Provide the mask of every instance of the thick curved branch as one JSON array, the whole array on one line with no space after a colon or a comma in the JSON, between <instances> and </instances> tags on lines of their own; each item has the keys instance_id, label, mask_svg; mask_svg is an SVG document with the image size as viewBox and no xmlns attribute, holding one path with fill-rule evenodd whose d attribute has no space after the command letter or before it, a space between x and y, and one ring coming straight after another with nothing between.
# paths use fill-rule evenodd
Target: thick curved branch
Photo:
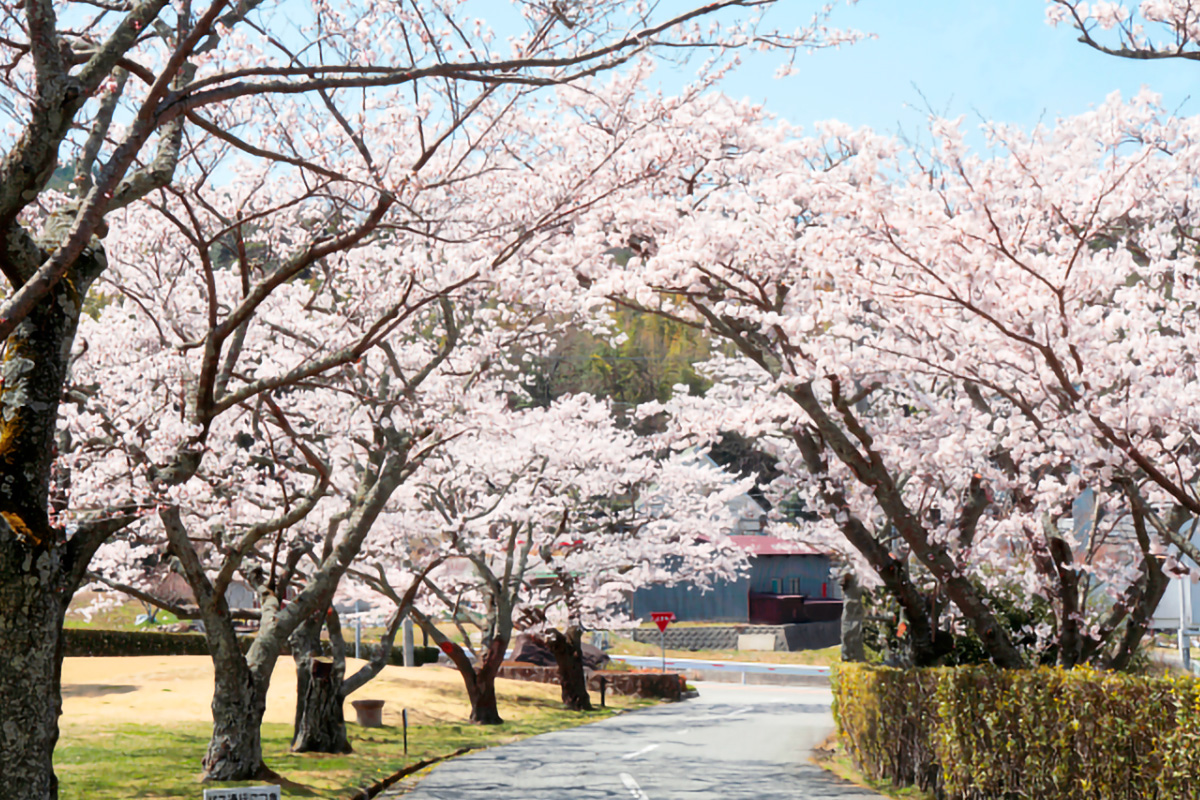
<instances>
[{"instance_id":1,"label":"thick curved branch","mask_svg":"<svg viewBox=\"0 0 1200 800\"><path fill-rule=\"evenodd\" d=\"M429 573L443 562L444 558L438 558L425 567L402 596L397 596L393 589L389 596L397 606L381 640L379 650L373 658L342 684L341 695L343 700L376 676L386 665L393 646L395 634L401 622L411 609L421 585Z\"/></svg>"},{"instance_id":2,"label":"thick curved branch","mask_svg":"<svg viewBox=\"0 0 1200 800\"><path fill-rule=\"evenodd\" d=\"M186 604L175 603L153 594L113 580L94 572L87 572L86 576L88 580L101 583L115 590L174 615L180 620L190 620L203 619L203 615L197 606ZM262 617L259 611L252 609L230 609L230 617L234 619L247 620L258 620Z\"/></svg>"}]
</instances>

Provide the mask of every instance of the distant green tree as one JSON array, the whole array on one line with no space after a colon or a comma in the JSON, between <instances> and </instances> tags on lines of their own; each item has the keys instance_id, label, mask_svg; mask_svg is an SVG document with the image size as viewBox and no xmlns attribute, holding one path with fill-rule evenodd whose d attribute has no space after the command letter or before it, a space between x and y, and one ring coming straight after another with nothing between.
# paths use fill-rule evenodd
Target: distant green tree
<instances>
[{"instance_id":1,"label":"distant green tree","mask_svg":"<svg viewBox=\"0 0 1200 800\"><path fill-rule=\"evenodd\" d=\"M533 404L543 407L562 395L582 392L612 400L617 409L627 409L652 400L665 401L674 393L676 386L686 386L689 393L702 394L711 383L695 370L695 365L707 359L713 350L710 340L695 328L665 318L626 309L617 309L612 313L614 336L600 336L579 328L566 329L559 334L546 355L533 358L520 379Z\"/></svg>"}]
</instances>

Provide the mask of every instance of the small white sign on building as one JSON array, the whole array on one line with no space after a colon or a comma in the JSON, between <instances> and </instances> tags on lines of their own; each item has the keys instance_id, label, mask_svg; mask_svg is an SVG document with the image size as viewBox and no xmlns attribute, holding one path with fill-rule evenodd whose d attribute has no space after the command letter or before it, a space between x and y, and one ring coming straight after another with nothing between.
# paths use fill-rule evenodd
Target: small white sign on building
<instances>
[{"instance_id":1,"label":"small white sign on building","mask_svg":"<svg viewBox=\"0 0 1200 800\"><path fill-rule=\"evenodd\" d=\"M240 787L205 789L203 795L203 800L281 800L280 786L261 786L259 787Z\"/></svg>"}]
</instances>

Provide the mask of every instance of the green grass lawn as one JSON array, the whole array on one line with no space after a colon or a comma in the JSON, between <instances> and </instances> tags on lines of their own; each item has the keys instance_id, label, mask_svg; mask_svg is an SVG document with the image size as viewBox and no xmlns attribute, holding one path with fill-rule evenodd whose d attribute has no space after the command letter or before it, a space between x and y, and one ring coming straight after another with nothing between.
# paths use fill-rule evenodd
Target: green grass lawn
<instances>
[{"instance_id":1,"label":"green grass lawn","mask_svg":"<svg viewBox=\"0 0 1200 800\"><path fill-rule=\"evenodd\" d=\"M858 769L835 734L831 734L825 742L814 748L811 760L814 764L851 783L874 790L883 796L897 800L935 800L934 795L912 786L906 787L897 787L888 782L867 777Z\"/></svg>"},{"instance_id":2,"label":"green grass lawn","mask_svg":"<svg viewBox=\"0 0 1200 800\"><path fill-rule=\"evenodd\" d=\"M78 610L88 606L96 593L86 592L78 595L73 599L65 619L64 628L86 628L108 630L154 629L158 625L164 625L179 622L178 618L170 612L159 610L155 616L155 624L144 622L139 625L136 621L138 616L146 613L146 609L141 603L134 601L127 601L118 606L93 613L88 619Z\"/></svg>"},{"instance_id":3,"label":"green grass lawn","mask_svg":"<svg viewBox=\"0 0 1200 800\"><path fill-rule=\"evenodd\" d=\"M486 747L609 717L620 712L609 709L581 715L544 702L536 715L499 726L476 726L468 724L442 724L409 726L409 757L404 756L400 727L364 728L353 723L347 726L354 753L347 755L295 754L288 751L292 732L291 725L265 724L262 729L265 762L287 780L286 797L351 798L360 790L396 773L407 765L434 756L450 753L462 747ZM204 786L198 783L201 758L207 745L211 728L207 723L176 724L169 727L128 725L88 726L77 724L65 725L54 755L62 800L123 800L127 798L201 798ZM646 705L648 701L631 701L631 705ZM235 785L256 785L264 782L256 781Z\"/></svg>"},{"instance_id":4,"label":"green grass lawn","mask_svg":"<svg viewBox=\"0 0 1200 800\"><path fill-rule=\"evenodd\" d=\"M914 786L904 787L895 787L890 782L873 779L862 774L853 764L852 760L846 754L837 754L827 760L817 762L821 767L843 779L857 785L872 789L884 796L896 800L935 800L935 796Z\"/></svg>"}]
</instances>

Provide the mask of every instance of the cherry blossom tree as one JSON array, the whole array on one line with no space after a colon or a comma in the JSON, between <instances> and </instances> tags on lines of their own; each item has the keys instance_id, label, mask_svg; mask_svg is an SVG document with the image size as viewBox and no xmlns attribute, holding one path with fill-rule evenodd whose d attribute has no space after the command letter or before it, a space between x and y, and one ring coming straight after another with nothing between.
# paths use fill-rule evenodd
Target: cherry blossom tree
<instances>
[{"instance_id":1,"label":"cherry blossom tree","mask_svg":"<svg viewBox=\"0 0 1200 800\"><path fill-rule=\"evenodd\" d=\"M503 143L505 157L487 152L478 138L426 160L426 174L439 180L411 189L402 217L369 214L370 246L337 253L295 247L296 230L319 239L330 224L353 211L358 201L300 181L278 185L269 174L246 171L235 185L212 185L205 179L127 211L125 222L140 238L115 238L109 248L123 261L101 281L94 314L81 325L82 350L73 366L72 421L63 432L58 501L67 517L126 506L157 509L166 539L134 523L116 551L125 554L131 537L144 549L167 546L196 596L217 665L214 736L203 766L213 780L262 772L259 719L279 649L302 622L321 610L392 492L443 434L437 421L464 414L463 391L444 384L427 399L426 382L446 368L470 382L490 356L475 333L468 355L450 360L463 335L455 304L466 303L482 327L490 320L478 293L491 281L515 282L523 272L522 248L548 252L570 244L569 221L583 208L644 177L648 166L638 157L614 161L628 133L614 126L601 137L580 137L567 130L553 152L576 169L549 169L532 176L527 167L548 145L543 125L492 119L486 134ZM258 588L269 611L291 584L299 594L286 609L263 618L257 643L245 658L237 648L224 590L236 574ZM332 489L354 503L340 512L345 533L299 586L294 537L317 551L338 529L305 524ZM588 90L593 102L619 102L638 86L637 74ZM151 588L101 571L99 579L151 599ZM536 198L515 207L502 199L526 193ZM270 555L260 549L274 538Z\"/></svg>"},{"instance_id":2,"label":"cherry blossom tree","mask_svg":"<svg viewBox=\"0 0 1200 800\"><path fill-rule=\"evenodd\" d=\"M1000 596L1043 597L1054 607L1048 638L1060 663L1125 663L1165 583L1158 557L1165 539L1175 543L1162 503L1195 513L1194 411L1185 399L1195 387L1190 236L1195 151L1192 121L1164 118L1151 97L1142 96L1027 134L1000 125L987 126L998 154L984 159L966 150L956 123L934 120L931 151L906 150L887 138L831 124L810 139L782 126L757 125L753 108L723 103L703 119L680 118L675 140L693 148L694 165L640 203L607 206L591 227L596 255L617 246L633 256L625 268L602 255L571 266L594 294L689 322L736 345L744 360L717 403L750 433L769 432L788 444L783 466L811 506L823 513L902 608L917 663L937 662L954 642L939 619L955 607L997 664L1020 667L1030 657L998 614ZM1132 516L1135 533L1117 555L1071 525L1071 503L1088 486L1117 500L1110 510ZM1111 596L1089 604L1088 589L1100 584Z\"/></svg>"},{"instance_id":3,"label":"cherry blossom tree","mask_svg":"<svg viewBox=\"0 0 1200 800\"><path fill-rule=\"evenodd\" d=\"M316 348L338 353L342 336L358 357L335 359L345 368L322 372L311 368L321 355L291 352L300 374L272 385L210 420L204 440L212 455L200 460L187 479L164 493L154 480L155 453L176 451L187 432L147 422L166 410L203 407L207 385L190 360L154 338L161 335L119 301L106 307L94 325L108 333L128 319L130 340L90 339L92 324L82 326L84 340L97 342L73 368L81 386L95 385L93 378L125 370L130 392L93 405L86 389L79 389L79 413L66 429L78 444L60 464L69 476L73 501L124 494L157 511L128 526L112 544L98 549L93 577L153 601L154 586L129 586L104 573L126 551L129 539L170 559L191 587L215 663L214 734L203 764L207 777L252 776L263 771L259 730L269 681L280 649L298 625L324 607L394 488L404 481L441 437L440 428L423 403L450 407L438 368L464 365L450 360L459 335L451 301L444 298L425 314L419 302L395 316L427 327L429 335L397 337L397 331L365 348L380 320L374 315L322 316L326 324ZM294 307L278 309L291 326L272 328L266 311L255 320L265 329L263 339L248 331L230 365L228 390L237 391L247 376L270 374L278 332L303 336L301 302L314 302L319 289L306 287ZM240 652L224 593L236 576L254 588L260 598L259 633L248 654ZM202 309L160 305L180 341L190 339L189 323L206 325ZM154 297L132 280L121 297ZM132 359L128 347L139 328L148 334Z\"/></svg>"},{"instance_id":4,"label":"cherry blossom tree","mask_svg":"<svg viewBox=\"0 0 1200 800\"><path fill-rule=\"evenodd\" d=\"M1145 0L1137 5L1136 12L1120 2L1098 2L1089 4L1078 0L1047 0L1046 18L1049 23L1056 26L1066 24L1078 30L1081 42L1098 51L1113 56L1141 60L1155 60L1175 58L1194 60L1200 59L1197 40L1200 35L1200 6L1189 0Z\"/></svg>"},{"instance_id":5,"label":"cherry blossom tree","mask_svg":"<svg viewBox=\"0 0 1200 800\"><path fill-rule=\"evenodd\" d=\"M590 710L581 645L583 632L588 629L611 630L636 623L629 616L629 599L640 586L686 582L703 592L719 581L735 580L747 567L746 556L720 532L733 528L730 500L751 488L751 478L738 479L707 463L692 447L668 457L661 454L669 448L660 435L652 475L618 504L599 494L588 496L574 488L570 495L577 497L575 511L558 516L558 542L540 549L540 574L525 601L520 625L555 656L564 705L577 710Z\"/></svg>"},{"instance_id":6,"label":"cherry blossom tree","mask_svg":"<svg viewBox=\"0 0 1200 800\"><path fill-rule=\"evenodd\" d=\"M114 214L147 198L176 192L176 184L228 183L236 173L278 178L284 172L328 204L323 213L306 213L291 241L304 243L255 291L266 292L376 233L387 215L405 207L415 190L438 181L427 168L434 157L488 131L540 87L566 84L619 66L662 46L730 48L814 46L853 38L824 29L822 13L795 34L779 34L760 23L767 2L736 0L706 4L667 19L645 4L591 2L564 9L558 3L514 2L517 33L502 46L487 25L470 17L460 4L418 3L403 8L354 4L211 4L50 2L5 3L0 28L5 67L0 103L12 121L0 168L0 267L11 289L0 308L0 335L6 341L1 512L9 531L0 544L0 651L13 654L0 681L0 707L9 723L0 734L0 765L14 792L39 799L57 794L50 756L57 736L59 632L65 603L83 578L93 552L119 528L140 519L136 502L74 520L69 539L51 516L58 411L82 311L92 286L114 261L106 235ZM199 461L207 422L187 419L195 448L171 465L159 465L156 478L169 487L186 482ZM212 372L238 340L243 315L215 321L208 347ZM231 219L227 238L236 245L259 220L247 216L239 234ZM61 165L72 185L64 195L49 188ZM395 149L384 152L375 136L384 130ZM239 153L251 166L233 168L227 153ZM716 17L717 29L701 29L700 20Z\"/></svg>"},{"instance_id":7,"label":"cherry blossom tree","mask_svg":"<svg viewBox=\"0 0 1200 800\"><path fill-rule=\"evenodd\" d=\"M1195 164L1196 121L1166 117L1148 92L1124 103L1114 96L1098 110L1027 135L997 126L990 133L1007 158L984 161L970 157L954 124L938 125L936 144L920 175L940 175L936 190L923 190L920 177L893 186L884 204L866 205L879 272L864 270L864 282L879 285L882 272L910 315L937 321L924 327L939 343L915 345L913 333L885 346L925 373L973 390L972 405L987 415L1006 405L1006 422L991 425L1010 470L1023 468L1039 480L1010 497L1015 504L1035 502L1052 511L1086 487L1116 498L1115 509L1131 516L1137 541L1127 559L1138 567L1104 621L1074 628L1073 589L1088 577L1071 565L1070 551L1089 547L1087 542L1047 535L1048 552L1062 586L1064 651L1087 660L1115 622L1127 617L1126 629L1136 645L1165 584L1154 553L1165 543L1193 550L1178 529L1185 517L1199 513L1194 408L1173 398L1188 396L1197 384L1192 351L1198 331L1188 309L1194 301L1191 196ZM930 270L933 251L917 247L932 241L955 254ZM1039 570L1050 573L1050 564L1035 558Z\"/></svg>"},{"instance_id":8,"label":"cherry blossom tree","mask_svg":"<svg viewBox=\"0 0 1200 800\"><path fill-rule=\"evenodd\" d=\"M320 241L329 225L353 211L358 200L298 181L280 186L266 173L245 172L236 185L211 186L205 180L129 211L126 223L143 233L110 246L123 264L104 279L95 322L84 321L80 336L86 347L73 366L74 418L61 437L72 456L60 462L64 508L104 510L121 502L158 510L167 547L197 598L217 667L213 738L204 765L206 778L230 779L263 771L258 731L267 686L280 648L301 622L324 607L388 498L442 437L441 423L465 412L462 386L440 374L444 369L470 383L489 357L478 336L464 333L456 304L480 305L478 291L527 246L553 250L573 213L639 176L639 166L597 172L623 138L620 132L556 151L582 171L528 175L528 149L539 149L538 127L491 119L486 133L508 150L505 158L485 152L478 138L426 160L426 173L439 182L413 189L400 217L370 212L371 247L337 253L293 243L298 230ZM236 574L259 589L265 611L255 645L243 659L222 594ZM322 535L329 546L286 609L272 610L299 574L289 554L296 535L318 552ZM305 523L333 488L351 503L311 534ZM637 79L595 88L598 97L629 92ZM127 531L142 543L157 541L143 523ZM537 198L514 208L502 198L529 191ZM451 357L465 335L473 344L461 358ZM158 221L162 233L156 242L144 235ZM196 269L180 272L178 263L196 263ZM260 549L274 538L270 556Z\"/></svg>"},{"instance_id":9,"label":"cherry blossom tree","mask_svg":"<svg viewBox=\"0 0 1200 800\"><path fill-rule=\"evenodd\" d=\"M608 404L582 395L561 398L549 407L507 411L498 406L496 416L437 451L420 478L402 488L408 513L395 524L426 534L420 552L460 566L431 573L425 580L432 596L460 630L462 646L436 626L429 606L413 611L417 621L447 654L463 676L472 705L473 722L500 723L493 681L516 625L528 626L558 643L573 641L572 628L610 624L627 613L627 597L632 588L654 582L693 580L703 587L744 567L744 556L718 534L728 494L745 487L695 463L660 462L655 452L658 443L617 427ZM564 703L580 709L589 706L577 647L562 650ZM381 552L378 573L359 576L374 589L390 594L382 567L388 556ZM663 496L672 497L672 513L663 513ZM473 642L469 625L479 631L479 642ZM399 557L415 566L412 552ZM388 541L420 541L392 536Z\"/></svg>"}]
</instances>

